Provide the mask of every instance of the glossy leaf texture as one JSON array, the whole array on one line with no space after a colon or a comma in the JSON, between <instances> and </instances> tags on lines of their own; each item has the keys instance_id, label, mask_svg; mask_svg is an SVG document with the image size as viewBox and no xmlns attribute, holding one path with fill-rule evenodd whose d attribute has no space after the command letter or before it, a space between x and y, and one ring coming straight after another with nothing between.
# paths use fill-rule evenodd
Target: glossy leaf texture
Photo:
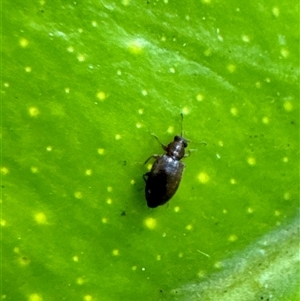
<instances>
[{"instance_id":1,"label":"glossy leaf texture","mask_svg":"<svg viewBox=\"0 0 300 301\"><path fill-rule=\"evenodd\" d=\"M144 300L295 300L299 298L299 254L298 250L299 206L299 21L298 3L266 1L146 1L123 0L119 1L6 1L2 3L2 211L2 299L24 301L73 300L89 301ZM183 134L189 141L190 156L182 160L186 165L179 189L167 205L152 209L146 206L143 175L148 171L153 161L143 164L151 154L162 154L163 150L150 133L155 133L165 145L182 130L180 113L184 113Z\"/></svg>"}]
</instances>

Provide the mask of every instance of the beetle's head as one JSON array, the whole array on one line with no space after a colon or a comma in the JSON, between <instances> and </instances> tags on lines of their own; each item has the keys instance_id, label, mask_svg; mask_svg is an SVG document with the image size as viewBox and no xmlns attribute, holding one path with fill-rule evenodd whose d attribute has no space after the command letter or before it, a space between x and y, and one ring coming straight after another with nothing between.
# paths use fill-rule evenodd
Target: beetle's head
<instances>
[{"instance_id":1,"label":"beetle's head","mask_svg":"<svg viewBox=\"0 0 300 301\"><path fill-rule=\"evenodd\" d=\"M177 160L179 160L184 157L185 153L185 148L186 148L188 144L188 140L187 140L181 136L175 136L174 139L174 141L170 143L167 147L167 152L168 156L172 157Z\"/></svg>"},{"instance_id":2,"label":"beetle's head","mask_svg":"<svg viewBox=\"0 0 300 301\"><path fill-rule=\"evenodd\" d=\"M177 142L182 144L185 149L188 145L188 140L184 138L181 136L176 135L174 138L174 142Z\"/></svg>"}]
</instances>

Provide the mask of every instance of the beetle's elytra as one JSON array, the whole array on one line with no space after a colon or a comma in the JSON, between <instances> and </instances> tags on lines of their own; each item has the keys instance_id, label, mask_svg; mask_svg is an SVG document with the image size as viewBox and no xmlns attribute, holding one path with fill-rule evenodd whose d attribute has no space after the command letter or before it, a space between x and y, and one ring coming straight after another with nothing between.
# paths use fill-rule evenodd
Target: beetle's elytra
<instances>
[{"instance_id":1,"label":"beetle's elytra","mask_svg":"<svg viewBox=\"0 0 300 301\"><path fill-rule=\"evenodd\" d=\"M145 173L143 177L146 183L145 190L145 194L147 202L148 207L152 208L156 208L157 206L165 204L169 200L170 200L177 190L179 186L185 166L180 160L185 156L185 149L188 144L188 140L182 137L182 130L181 135L175 136L174 141L168 144L167 146L161 143L162 147L167 153L163 155L153 155L148 158L145 163L146 164L150 158L154 158L156 159L154 163L150 172ZM155 138L159 141L156 135Z\"/></svg>"}]
</instances>

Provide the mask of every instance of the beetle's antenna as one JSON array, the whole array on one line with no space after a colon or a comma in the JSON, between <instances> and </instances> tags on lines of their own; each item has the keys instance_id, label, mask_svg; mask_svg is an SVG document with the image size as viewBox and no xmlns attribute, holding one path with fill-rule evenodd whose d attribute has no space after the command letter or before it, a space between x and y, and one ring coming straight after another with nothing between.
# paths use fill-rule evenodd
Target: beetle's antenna
<instances>
[{"instance_id":1,"label":"beetle's antenna","mask_svg":"<svg viewBox=\"0 0 300 301\"><path fill-rule=\"evenodd\" d=\"M181 113L181 137L183 137L183 113Z\"/></svg>"}]
</instances>

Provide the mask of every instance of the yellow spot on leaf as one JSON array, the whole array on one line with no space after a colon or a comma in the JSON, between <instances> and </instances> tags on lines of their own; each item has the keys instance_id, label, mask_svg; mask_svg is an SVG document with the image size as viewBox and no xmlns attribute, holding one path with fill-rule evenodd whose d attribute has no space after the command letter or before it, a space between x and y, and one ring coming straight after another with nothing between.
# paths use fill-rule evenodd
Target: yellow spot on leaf
<instances>
[{"instance_id":1,"label":"yellow spot on leaf","mask_svg":"<svg viewBox=\"0 0 300 301\"><path fill-rule=\"evenodd\" d=\"M35 221L39 224L47 224L47 219L46 215L42 212L40 212L34 215L34 217Z\"/></svg>"},{"instance_id":2,"label":"yellow spot on leaf","mask_svg":"<svg viewBox=\"0 0 300 301\"><path fill-rule=\"evenodd\" d=\"M237 116L238 112L238 111L236 107L232 107L230 110L230 111L233 116Z\"/></svg>"},{"instance_id":3,"label":"yellow spot on leaf","mask_svg":"<svg viewBox=\"0 0 300 301\"><path fill-rule=\"evenodd\" d=\"M28 301L43 301L43 299L41 295L39 294L34 293L34 294L29 295Z\"/></svg>"},{"instance_id":4,"label":"yellow spot on leaf","mask_svg":"<svg viewBox=\"0 0 300 301\"><path fill-rule=\"evenodd\" d=\"M227 70L231 73L235 72L236 70L236 66L232 64L231 64L227 66Z\"/></svg>"},{"instance_id":5,"label":"yellow spot on leaf","mask_svg":"<svg viewBox=\"0 0 300 301\"><path fill-rule=\"evenodd\" d=\"M107 97L105 92L101 91L99 91L96 95L96 96L100 101L104 101Z\"/></svg>"},{"instance_id":6,"label":"yellow spot on leaf","mask_svg":"<svg viewBox=\"0 0 300 301\"><path fill-rule=\"evenodd\" d=\"M86 58L85 57L83 54L79 54L77 57L78 61L81 62L85 61Z\"/></svg>"},{"instance_id":7,"label":"yellow spot on leaf","mask_svg":"<svg viewBox=\"0 0 300 301\"><path fill-rule=\"evenodd\" d=\"M209 182L210 178L209 178L208 174L204 173L206 172L201 172L200 174L199 172L198 179L200 182L200 183L204 184L208 182Z\"/></svg>"},{"instance_id":8,"label":"yellow spot on leaf","mask_svg":"<svg viewBox=\"0 0 300 301\"><path fill-rule=\"evenodd\" d=\"M205 50L204 53L205 56L208 57L212 55L212 49L209 48Z\"/></svg>"},{"instance_id":9,"label":"yellow spot on leaf","mask_svg":"<svg viewBox=\"0 0 300 301\"><path fill-rule=\"evenodd\" d=\"M28 46L29 42L27 39L23 38L21 38L19 42L21 47L26 48Z\"/></svg>"},{"instance_id":10,"label":"yellow spot on leaf","mask_svg":"<svg viewBox=\"0 0 300 301\"><path fill-rule=\"evenodd\" d=\"M265 124L269 124L269 120L270 122L269 117L266 116L262 118L262 122Z\"/></svg>"},{"instance_id":11,"label":"yellow spot on leaf","mask_svg":"<svg viewBox=\"0 0 300 301\"><path fill-rule=\"evenodd\" d=\"M284 104L284 109L287 111L292 111L293 110L293 106L291 102L290 101L286 101Z\"/></svg>"},{"instance_id":12,"label":"yellow spot on leaf","mask_svg":"<svg viewBox=\"0 0 300 301\"><path fill-rule=\"evenodd\" d=\"M92 301L92 296L90 295L85 295L83 298L84 301Z\"/></svg>"},{"instance_id":13,"label":"yellow spot on leaf","mask_svg":"<svg viewBox=\"0 0 300 301\"><path fill-rule=\"evenodd\" d=\"M85 173L87 176L91 176L92 174L92 170L91 169L87 169L85 172Z\"/></svg>"},{"instance_id":14,"label":"yellow spot on leaf","mask_svg":"<svg viewBox=\"0 0 300 301\"><path fill-rule=\"evenodd\" d=\"M280 13L280 11L278 7L273 7L272 10L272 12L275 17L279 17Z\"/></svg>"},{"instance_id":15,"label":"yellow spot on leaf","mask_svg":"<svg viewBox=\"0 0 300 301\"><path fill-rule=\"evenodd\" d=\"M9 169L6 167L2 167L1 170L2 175L7 175L9 173Z\"/></svg>"},{"instance_id":16,"label":"yellow spot on leaf","mask_svg":"<svg viewBox=\"0 0 300 301\"><path fill-rule=\"evenodd\" d=\"M249 36L245 35L242 36L242 41L247 43L251 41L250 40Z\"/></svg>"},{"instance_id":17,"label":"yellow spot on leaf","mask_svg":"<svg viewBox=\"0 0 300 301\"><path fill-rule=\"evenodd\" d=\"M282 48L280 52L282 56L282 57L287 58L289 55L289 50L285 49L287 48Z\"/></svg>"},{"instance_id":18,"label":"yellow spot on leaf","mask_svg":"<svg viewBox=\"0 0 300 301\"><path fill-rule=\"evenodd\" d=\"M177 205L174 209L174 212L178 213L180 211L180 207L178 206Z\"/></svg>"},{"instance_id":19,"label":"yellow spot on leaf","mask_svg":"<svg viewBox=\"0 0 300 301\"><path fill-rule=\"evenodd\" d=\"M136 55L141 53L143 51L144 47L144 43L140 40L135 40L130 43L129 44L128 48L129 50L132 54L136 54Z\"/></svg>"},{"instance_id":20,"label":"yellow spot on leaf","mask_svg":"<svg viewBox=\"0 0 300 301\"><path fill-rule=\"evenodd\" d=\"M203 95L199 93L199 95L198 93L196 97L197 101L203 101L204 99L204 95Z\"/></svg>"},{"instance_id":21,"label":"yellow spot on leaf","mask_svg":"<svg viewBox=\"0 0 300 301\"><path fill-rule=\"evenodd\" d=\"M38 109L39 108L34 107L31 107L30 106L29 111L30 116L35 117L39 115L40 113Z\"/></svg>"},{"instance_id":22,"label":"yellow spot on leaf","mask_svg":"<svg viewBox=\"0 0 300 301\"><path fill-rule=\"evenodd\" d=\"M152 218L146 218L144 221L144 223L147 228L152 230L153 229L157 226L157 222L156 219Z\"/></svg>"},{"instance_id":23,"label":"yellow spot on leaf","mask_svg":"<svg viewBox=\"0 0 300 301\"><path fill-rule=\"evenodd\" d=\"M192 231L193 226L191 225L187 225L185 228L185 229L190 231L191 229Z\"/></svg>"},{"instance_id":24,"label":"yellow spot on leaf","mask_svg":"<svg viewBox=\"0 0 300 301\"><path fill-rule=\"evenodd\" d=\"M197 273L197 276L200 278L204 278L206 274L205 271L201 270Z\"/></svg>"},{"instance_id":25,"label":"yellow spot on leaf","mask_svg":"<svg viewBox=\"0 0 300 301\"><path fill-rule=\"evenodd\" d=\"M169 134L173 134L174 132L174 127L173 126L169 126L167 130L167 131Z\"/></svg>"},{"instance_id":26,"label":"yellow spot on leaf","mask_svg":"<svg viewBox=\"0 0 300 301\"><path fill-rule=\"evenodd\" d=\"M39 171L37 167L32 166L30 169L32 173L38 173L38 171Z\"/></svg>"},{"instance_id":27,"label":"yellow spot on leaf","mask_svg":"<svg viewBox=\"0 0 300 301\"><path fill-rule=\"evenodd\" d=\"M185 115L189 114L190 113L190 109L187 107L183 107L182 109L182 113Z\"/></svg>"},{"instance_id":28,"label":"yellow spot on leaf","mask_svg":"<svg viewBox=\"0 0 300 301\"><path fill-rule=\"evenodd\" d=\"M148 165L147 163L147 170L150 171L152 167L153 164L149 163Z\"/></svg>"},{"instance_id":29,"label":"yellow spot on leaf","mask_svg":"<svg viewBox=\"0 0 300 301\"><path fill-rule=\"evenodd\" d=\"M251 214L255 211L254 210L252 207L248 207L247 210L248 213Z\"/></svg>"},{"instance_id":30,"label":"yellow spot on leaf","mask_svg":"<svg viewBox=\"0 0 300 301\"><path fill-rule=\"evenodd\" d=\"M103 148L98 148L97 150L98 154L103 155L105 151Z\"/></svg>"},{"instance_id":31,"label":"yellow spot on leaf","mask_svg":"<svg viewBox=\"0 0 300 301\"><path fill-rule=\"evenodd\" d=\"M255 83L255 87L258 89L260 89L262 85L261 82L260 83L259 81Z\"/></svg>"},{"instance_id":32,"label":"yellow spot on leaf","mask_svg":"<svg viewBox=\"0 0 300 301\"><path fill-rule=\"evenodd\" d=\"M70 45L67 49L68 52L73 53L74 52L74 48L71 46Z\"/></svg>"},{"instance_id":33,"label":"yellow spot on leaf","mask_svg":"<svg viewBox=\"0 0 300 301\"><path fill-rule=\"evenodd\" d=\"M218 269L222 268L223 265L221 261L217 261L219 262L215 262L214 267Z\"/></svg>"},{"instance_id":34,"label":"yellow spot on leaf","mask_svg":"<svg viewBox=\"0 0 300 301\"><path fill-rule=\"evenodd\" d=\"M84 279L82 277L78 277L76 280L76 282L78 285L82 285L84 283Z\"/></svg>"},{"instance_id":35,"label":"yellow spot on leaf","mask_svg":"<svg viewBox=\"0 0 300 301\"><path fill-rule=\"evenodd\" d=\"M78 262L79 261L79 257L75 255L74 257L73 255L73 260L74 262Z\"/></svg>"},{"instance_id":36,"label":"yellow spot on leaf","mask_svg":"<svg viewBox=\"0 0 300 301\"><path fill-rule=\"evenodd\" d=\"M75 198L80 199L82 199L83 195L82 192L78 191L74 193Z\"/></svg>"},{"instance_id":37,"label":"yellow spot on leaf","mask_svg":"<svg viewBox=\"0 0 300 301\"><path fill-rule=\"evenodd\" d=\"M231 235L230 235L228 239L230 242L234 242L238 239L237 235L233 234Z\"/></svg>"},{"instance_id":38,"label":"yellow spot on leaf","mask_svg":"<svg viewBox=\"0 0 300 301\"><path fill-rule=\"evenodd\" d=\"M114 249L112 252L113 256L119 256L120 254L118 249Z\"/></svg>"},{"instance_id":39,"label":"yellow spot on leaf","mask_svg":"<svg viewBox=\"0 0 300 301\"><path fill-rule=\"evenodd\" d=\"M248 164L254 166L252 165L256 165L256 159L253 157L248 157L247 160Z\"/></svg>"}]
</instances>

